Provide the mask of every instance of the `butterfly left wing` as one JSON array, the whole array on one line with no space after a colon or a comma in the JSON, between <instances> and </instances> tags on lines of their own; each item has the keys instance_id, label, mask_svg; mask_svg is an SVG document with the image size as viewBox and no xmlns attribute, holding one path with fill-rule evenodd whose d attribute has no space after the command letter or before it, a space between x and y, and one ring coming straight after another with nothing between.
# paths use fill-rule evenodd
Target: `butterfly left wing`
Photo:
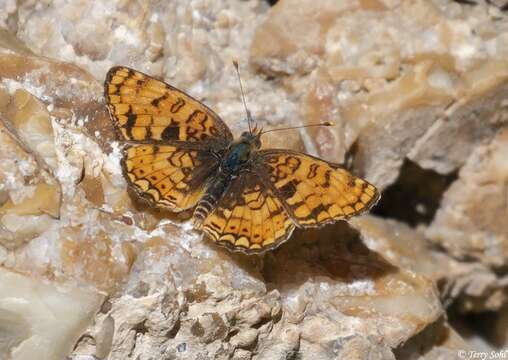
<instances>
[{"instance_id":1,"label":"butterfly left wing","mask_svg":"<svg viewBox=\"0 0 508 360\"><path fill-rule=\"evenodd\" d=\"M254 167L258 174L265 174L266 181L270 183L276 193L284 202L286 207L297 225L304 228L319 226L355 216L368 210L376 203L380 195L376 188L366 181L353 175L346 170L315 157L293 151L275 150L262 150L258 152Z\"/></svg>"},{"instance_id":2,"label":"butterfly left wing","mask_svg":"<svg viewBox=\"0 0 508 360\"><path fill-rule=\"evenodd\" d=\"M122 162L123 171L129 184L137 194L154 206L178 212L195 206L204 193L207 179L214 174L218 167L218 160L207 152L182 146L170 145L136 144L130 144L125 147Z\"/></svg>"},{"instance_id":3,"label":"butterfly left wing","mask_svg":"<svg viewBox=\"0 0 508 360\"><path fill-rule=\"evenodd\" d=\"M135 70L121 66L111 68L107 74L104 86L106 102L114 124L117 131L122 140L139 142L172 144L180 142L194 143L211 148L225 148L233 139L231 132L223 121L210 109L200 102L181 91L161 81Z\"/></svg>"},{"instance_id":4,"label":"butterfly left wing","mask_svg":"<svg viewBox=\"0 0 508 360\"><path fill-rule=\"evenodd\" d=\"M224 196L220 199L215 209L203 222L200 227L213 241L234 251L241 251L245 253L259 253L276 247L289 238L295 227L283 206L281 200L276 197L271 189L265 186L257 174L245 171L233 180L230 186L225 192Z\"/></svg>"}]
</instances>

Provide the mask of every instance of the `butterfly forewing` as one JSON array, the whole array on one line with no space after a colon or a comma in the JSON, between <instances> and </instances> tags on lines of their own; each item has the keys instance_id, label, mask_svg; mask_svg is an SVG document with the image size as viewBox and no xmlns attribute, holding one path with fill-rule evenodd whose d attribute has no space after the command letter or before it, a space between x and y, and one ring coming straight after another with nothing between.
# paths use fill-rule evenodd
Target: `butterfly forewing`
<instances>
[{"instance_id":1,"label":"butterfly forewing","mask_svg":"<svg viewBox=\"0 0 508 360\"><path fill-rule=\"evenodd\" d=\"M242 251L246 253L258 253L276 247L289 238L295 226L285 210L279 198L274 194L270 188L265 186L258 175L246 170L233 180L231 185L217 205L216 209L206 218L202 226L203 231L216 242L232 250Z\"/></svg>"},{"instance_id":2,"label":"butterfly forewing","mask_svg":"<svg viewBox=\"0 0 508 360\"><path fill-rule=\"evenodd\" d=\"M106 77L105 86L105 96L109 110L116 128L122 139L133 141L155 143L172 143L176 142L199 143L209 148L225 148L232 139L231 132L218 116L210 109L190 96L167 84L142 73L126 67L115 67L110 69Z\"/></svg>"},{"instance_id":3,"label":"butterfly forewing","mask_svg":"<svg viewBox=\"0 0 508 360\"><path fill-rule=\"evenodd\" d=\"M374 205L379 198L379 194L374 186L362 179L355 176L343 169L317 158L305 154L287 150L263 150L258 153L255 165L258 173L264 174L265 178L273 187L276 193L285 203L287 209L298 226L303 227L314 227L344 219L357 215L367 210Z\"/></svg>"}]
</instances>

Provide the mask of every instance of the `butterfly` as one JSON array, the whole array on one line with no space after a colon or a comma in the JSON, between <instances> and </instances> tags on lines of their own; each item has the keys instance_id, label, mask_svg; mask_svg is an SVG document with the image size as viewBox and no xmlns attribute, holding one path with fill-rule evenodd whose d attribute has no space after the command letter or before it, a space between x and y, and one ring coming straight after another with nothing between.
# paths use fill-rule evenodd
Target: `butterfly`
<instances>
[{"instance_id":1,"label":"butterfly","mask_svg":"<svg viewBox=\"0 0 508 360\"><path fill-rule=\"evenodd\" d=\"M193 223L216 243L230 250L253 254L276 248L290 237L294 229L318 227L360 214L370 209L379 200L379 193L373 185L337 165L307 154L285 149L261 149L261 135L267 133L250 126L251 117L248 111L249 131L244 132L235 140L226 124L207 106L183 92L150 76L129 68L121 66L110 68L105 80L105 100L120 141L125 143L121 165L128 184L138 195L153 206L176 212L193 209Z\"/></svg>"}]
</instances>

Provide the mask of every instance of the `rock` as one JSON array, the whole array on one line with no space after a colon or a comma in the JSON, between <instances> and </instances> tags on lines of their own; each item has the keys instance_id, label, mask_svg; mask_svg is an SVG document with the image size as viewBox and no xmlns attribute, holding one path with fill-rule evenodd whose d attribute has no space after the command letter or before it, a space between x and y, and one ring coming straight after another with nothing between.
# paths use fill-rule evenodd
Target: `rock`
<instances>
[{"instance_id":1,"label":"rock","mask_svg":"<svg viewBox=\"0 0 508 360\"><path fill-rule=\"evenodd\" d=\"M42 359L55 360L64 358L73 348L76 341L85 329L103 300L103 296L92 290L87 290L74 287L62 287L55 284L49 284L40 279L27 277L4 269L0 269L0 317L1 321L0 334L2 341L0 350L4 358L21 359L32 359L35 353Z\"/></svg>"},{"instance_id":2,"label":"rock","mask_svg":"<svg viewBox=\"0 0 508 360\"><path fill-rule=\"evenodd\" d=\"M86 187L84 192L77 186L85 168L85 184L90 187L88 179L96 177L101 173L112 179L102 168L107 158L93 140L76 131L79 122L72 114L91 111L90 118L94 116L90 102L94 99L87 91L91 88L102 88L85 72L71 66L38 57L27 51L19 52L13 51L23 47L3 32L4 43L13 47L1 49L0 54L2 64L10 64L0 68L0 101L2 161L1 177L3 198L0 212L1 220L1 242L9 252L0 260L4 266L22 273L34 272L61 279L80 277L85 281L92 281L98 288L110 290L116 286L135 255L134 249L128 244L118 244L118 253L113 254L111 239L89 220L106 215L86 200ZM76 77L74 92L81 94L72 100L68 92L63 93L58 86L67 75ZM114 205L115 184L105 181L99 187L107 192L106 199L110 205ZM94 228L91 234L82 227ZM93 199L96 205L101 201ZM68 88L73 86L71 81Z\"/></svg>"},{"instance_id":3,"label":"rock","mask_svg":"<svg viewBox=\"0 0 508 360\"><path fill-rule=\"evenodd\" d=\"M258 330L254 328L249 328L235 335L231 338L231 345L238 349L246 348L249 348L253 346L257 340L258 336Z\"/></svg>"},{"instance_id":4,"label":"rock","mask_svg":"<svg viewBox=\"0 0 508 360\"><path fill-rule=\"evenodd\" d=\"M390 347L395 347L406 338L440 316L441 308L436 292L431 282L415 273L397 268L366 248L358 234L340 223L326 232L316 232L317 243L303 244L296 241L283 246L276 256L277 260L272 262L268 257L265 273L267 280L277 286L283 297L288 317L302 329L302 339L312 343L322 343L360 333L365 337L372 337L377 343L390 340L384 344ZM391 307L390 303L406 304L398 309ZM340 326L328 319L340 319ZM321 304L328 304L324 309Z\"/></svg>"},{"instance_id":5,"label":"rock","mask_svg":"<svg viewBox=\"0 0 508 360\"><path fill-rule=\"evenodd\" d=\"M353 220L352 224L361 234L367 246L374 251L382 255L393 264L406 269L410 269L432 280L439 285L441 298L445 305L455 303L457 307L466 312L474 311L499 310L507 301L505 291L506 276L483 264L476 262L463 262L432 246L422 232L416 231L403 223L391 220L387 221L373 216L366 216Z\"/></svg>"},{"instance_id":6,"label":"rock","mask_svg":"<svg viewBox=\"0 0 508 360\"><path fill-rule=\"evenodd\" d=\"M502 215L507 211L505 194L508 190L508 164L504 155L508 150L508 130L503 130L489 143L478 147L472 152L465 165L459 172L459 178L448 190L443 197L442 204L426 234L431 239L443 247L456 258L473 258L484 264L493 268L498 268L504 266L508 260L508 227Z\"/></svg>"},{"instance_id":7,"label":"rock","mask_svg":"<svg viewBox=\"0 0 508 360\"><path fill-rule=\"evenodd\" d=\"M300 334L298 329L294 327L293 327L276 332L265 342L264 346L260 348L259 353L252 359L263 359L270 358L281 359L294 357L299 353L300 347Z\"/></svg>"},{"instance_id":8,"label":"rock","mask_svg":"<svg viewBox=\"0 0 508 360\"><path fill-rule=\"evenodd\" d=\"M495 328L495 333L494 337L496 345L500 348L505 349L508 343L508 312L507 308L504 308L499 311L499 316L496 321Z\"/></svg>"},{"instance_id":9,"label":"rock","mask_svg":"<svg viewBox=\"0 0 508 360\"><path fill-rule=\"evenodd\" d=\"M331 236L322 240L323 253L313 252L313 246L298 244L286 244L275 254L277 262L266 258L262 276L255 266L255 259L213 251L206 245L193 241L192 252L182 251L180 242L176 241L171 245L158 241L138 257L131 273L126 293L110 300L112 305L107 314L115 320L115 330L110 359L120 358L128 351L144 358L164 353L179 358L235 356L247 356L245 351L255 352L259 358L279 358L293 354L318 354L323 358L353 351L362 353L372 351L381 354L391 354L390 350L439 317L441 313L439 301L432 283L416 274L398 270L379 259L364 247L336 244ZM351 335L362 333L368 340L359 338L349 343ZM195 277L195 270L209 268L209 272ZM394 308L391 303L404 304L403 311ZM259 278L275 289L269 292ZM318 258L321 266L313 268ZM353 232L343 227L343 233Z\"/></svg>"},{"instance_id":10,"label":"rock","mask_svg":"<svg viewBox=\"0 0 508 360\"><path fill-rule=\"evenodd\" d=\"M278 2L270 11L265 21L256 32L251 47L251 61L266 74L286 74L284 86L302 100L301 111L305 123L313 123L320 119L335 119L337 127L308 132L307 145L318 154L340 163L346 151L354 144L355 168L383 188L394 181L405 157L440 173L449 173L462 165L475 145L493 136L496 130L508 121L505 109L508 73L506 58L508 47L508 22L499 23L491 20L494 16L478 7L459 6L455 3L442 3L424 0L411 2L349 1L345 2L300 0Z\"/></svg>"},{"instance_id":11,"label":"rock","mask_svg":"<svg viewBox=\"0 0 508 360\"><path fill-rule=\"evenodd\" d=\"M360 0L280 0L271 9L267 1L177 1L160 3L116 2L10 2L0 5L0 57L0 270L60 300L62 312L79 303L52 344L39 347L55 358L88 359L335 359L454 358L460 349L474 349L475 343L464 340L445 317L451 307L462 313L497 311L496 337L503 340L506 299L506 232L503 226L504 161L508 70L508 27L503 6L478 1L476 5L427 0L409 2ZM235 255L203 239L186 220L189 214L170 214L149 207L128 190L120 167L121 149L103 102L103 76L112 65L127 65L175 85L216 110L236 135L248 128L232 61L238 59L249 107L257 123L265 129L333 121L336 126L268 133L263 139L264 146L303 150L350 167L382 189L404 183L407 163L433 176L413 175L412 184L432 204L416 222L400 216L401 211L419 211L410 191L397 197L387 190L381 212L318 229L300 230L283 246L261 256ZM46 310L38 307L15 312L0 303L2 355L29 347L34 331L25 314L44 315ZM16 287L19 297L34 302L34 290ZM0 298L7 298L6 280ZM46 337L57 336L48 329Z\"/></svg>"},{"instance_id":12,"label":"rock","mask_svg":"<svg viewBox=\"0 0 508 360\"><path fill-rule=\"evenodd\" d=\"M421 359L419 360L432 359L443 360L454 359L458 360L465 357L464 354L473 353L474 349L471 345L466 343L455 331L451 326L441 319L413 338L396 351L397 358L410 359Z\"/></svg>"},{"instance_id":13,"label":"rock","mask_svg":"<svg viewBox=\"0 0 508 360\"><path fill-rule=\"evenodd\" d=\"M60 185L48 171L38 166L37 156L29 149L21 145L14 134L0 122L0 180L3 186L1 191L3 195L0 208L0 244L9 249L15 249L38 236L60 216L61 196Z\"/></svg>"},{"instance_id":14,"label":"rock","mask_svg":"<svg viewBox=\"0 0 508 360\"><path fill-rule=\"evenodd\" d=\"M444 194L440 207L426 232L426 236L456 258L462 261L471 269L476 268L474 272L470 271L453 280L473 297L462 305L469 311L498 310L506 304L507 299L505 289L508 276L504 270L498 271L506 265L508 244L508 228L501 214L506 211L505 199L501 194L506 193L506 167L504 154L508 135L507 130L501 130L491 142L477 147L470 155L466 163L459 172L459 177Z\"/></svg>"},{"instance_id":15,"label":"rock","mask_svg":"<svg viewBox=\"0 0 508 360\"><path fill-rule=\"evenodd\" d=\"M493 139L508 119L506 108L507 70L506 54L508 42L506 22L498 23L492 19L506 18L506 14L483 3L473 6L423 1L406 3L305 1L298 2L280 1L270 10L264 23L256 32L251 47L251 61L263 73L284 76L283 86L301 100L300 111L306 124L335 118L337 127L305 131L309 136L304 138L308 149L326 158L340 161L350 153L355 170L383 188L396 181L405 157L423 168L442 174L451 174L470 160L477 168L482 162L481 158L468 159L473 151ZM505 273L489 269L506 263L502 250L505 244L503 226L495 223L500 217L491 214L504 211L494 202L490 202L497 210L476 211L471 220L465 214L457 225L456 203L450 204L445 218L446 201L426 234L445 247L453 256L464 260L469 257L482 258L482 264L470 264L448 260L455 264L453 276L445 276L450 282L455 298L462 298L466 309L498 309L506 300L504 293ZM456 188L457 201L472 208L480 202L488 201L488 195L466 187L458 181L447 194ZM475 174L490 174L489 169L475 169ZM492 194L502 192L502 186L491 188ZM496 148L493 153L500 157L503 150ZM466 193L477 200L472 203ZM284 31L296 27L299 31ZM401 202L401 208L409 204ZM488 46L495 43L495 49Z\"/></svg>"}]
</instances>

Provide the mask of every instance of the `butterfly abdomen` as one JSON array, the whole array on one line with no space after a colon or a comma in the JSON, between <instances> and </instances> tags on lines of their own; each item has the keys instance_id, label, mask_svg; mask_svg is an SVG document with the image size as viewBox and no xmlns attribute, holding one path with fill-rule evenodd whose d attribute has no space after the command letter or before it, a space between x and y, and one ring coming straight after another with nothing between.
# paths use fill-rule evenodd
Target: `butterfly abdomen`
<instances>
[{"instance_id":1,"label":"butterfly abdomen","mask_svg":"<svg viewBox=\"0 0 508 360\"><path fill-rule=\"evenodd\" d=\"M207 189L204 195L200 200L197 205L194 211L193 218L194 222L201 224L216 207L219 201L222 197L226 190L231 180L231 175L226 173L221 173L213 180Z\"/></svg>"}]
</instances>

